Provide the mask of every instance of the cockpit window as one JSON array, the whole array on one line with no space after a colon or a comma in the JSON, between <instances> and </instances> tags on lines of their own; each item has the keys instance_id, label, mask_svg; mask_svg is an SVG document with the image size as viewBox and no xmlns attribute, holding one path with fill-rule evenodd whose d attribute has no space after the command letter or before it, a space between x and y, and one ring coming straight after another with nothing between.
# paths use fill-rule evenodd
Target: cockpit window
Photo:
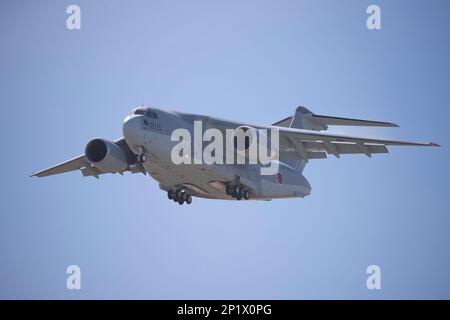
<instances>
[{"instance_id":1,"label":"cockpit window","mask_svg":"<svg viewBox=\"0 0 450 320\"><path fill-rule=\"evenodd\" d=\"M144 115L146 111L147 110L141 109L136 109L134 112L135 115Z\"/></svg>"},{"instance_id":2,"label":"cockpit window","mask_svg":"<svg viewBox=\"0 0 450 320\"><path fill-rule=\"evenodd\" d=\"M138 115L144 115L152 119L158 119L158 114L150 109L146 108L136 108L133 113L133 114Z\"/></svg>"},{"instance_id":3,"label":"cockpit window","mask_svg":"<svg viewBox=\"0 0 450 320\"><path fill-rule=\"evenodd\" d=\"M146 116L153 119L158 119L158 117L156 113L150 110L147 110L145 113Z\"/></svg>"}]
</instances>

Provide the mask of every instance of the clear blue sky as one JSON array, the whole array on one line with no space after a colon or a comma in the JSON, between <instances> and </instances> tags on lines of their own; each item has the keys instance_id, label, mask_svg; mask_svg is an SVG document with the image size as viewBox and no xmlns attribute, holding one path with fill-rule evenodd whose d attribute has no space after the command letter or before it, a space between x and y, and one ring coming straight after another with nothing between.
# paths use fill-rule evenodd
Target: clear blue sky
<instances>
[{"instance_id":1,"label":"clear blue sky","mask_svg":"<svg viewBox=\"0 0 450 320\"><path fill-rule=\"evenodd\" d=\"M325 298L450 298L450 196L449 189L450 103L450 2L444 1L126 1L75 1L0 1L0 102L1 110L0 293L1 298ZM291 114L299 104L321 114L398 122L400 129L338 130L344 132L383 137L431 141L443 144L442 148L391 148L391 154L372 157L354 156L311 161L304 172L313 187L309 198L266 202L232 202L195 199L192 206L180 206L168 201L156 182L140 174L110 175L97 180L74 173L42 179L30 178L30 173L82 153L87 140L97 136L114 139L120 136L122 121L129 111L140 103L268 125ZM68 291L65 286L67 265L78 264L82 271L82 291ZM370 292L366 287L366 266L374 264L382 267L382 290ZM66 30L66 7L76 2L82 9L81 31ZM378 3L382 13L382 31L369 31L366 27L366 7Z\"/></svg>"}]
</instances>

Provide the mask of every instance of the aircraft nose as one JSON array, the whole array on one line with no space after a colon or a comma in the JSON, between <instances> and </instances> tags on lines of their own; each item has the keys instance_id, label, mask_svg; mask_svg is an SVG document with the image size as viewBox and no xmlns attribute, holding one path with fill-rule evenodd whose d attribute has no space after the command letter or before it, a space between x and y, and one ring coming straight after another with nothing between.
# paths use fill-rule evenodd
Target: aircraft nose
<instances>
[{"instance_id":1,"label":"aircraft nose","mask_svg":"<svg viewBox=\"0 0 450 320\"><path fill-rule=\"evenodd\" d=\"M142 116L129 116L125 118L123 125L123 135L126 141L130 144L139 144L138 142L141 129Z\"/></svg>"}]
</instances>

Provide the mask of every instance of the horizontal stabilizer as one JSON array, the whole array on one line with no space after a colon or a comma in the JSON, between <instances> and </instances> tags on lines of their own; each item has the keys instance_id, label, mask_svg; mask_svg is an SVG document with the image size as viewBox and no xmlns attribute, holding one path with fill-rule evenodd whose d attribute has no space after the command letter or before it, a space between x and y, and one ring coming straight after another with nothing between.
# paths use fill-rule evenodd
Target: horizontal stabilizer
<instances>
[{"instance_id":1,"label":"horizontal stabilizer","mask_svg":"<svg viewBox=\"0 0 450 320\"><path fill-rule=\"evenodd\" d=\"M319 115L313 113L305 107L298 107L294 115L281 120L273 124L273 126L302 129L320 131L327 130L329 125L336 126L360 126L383 127L399 127L396 124L388 122L377 121L347 118Z\"/></svg>"},{"instance_id":2,"label":"horizontal stabilizer","mask_svg":"<svg viewBox=\"0 0 450 320\"><path fill-rule=\"evenodd\" d=\"M355 126L365 126L388 127L398 127L395 123L376 121L366 120L346 118L335 117L319 115L312 115L312 120L325 126L328 125L332 125Z\"/></svg>"}]
</instances>

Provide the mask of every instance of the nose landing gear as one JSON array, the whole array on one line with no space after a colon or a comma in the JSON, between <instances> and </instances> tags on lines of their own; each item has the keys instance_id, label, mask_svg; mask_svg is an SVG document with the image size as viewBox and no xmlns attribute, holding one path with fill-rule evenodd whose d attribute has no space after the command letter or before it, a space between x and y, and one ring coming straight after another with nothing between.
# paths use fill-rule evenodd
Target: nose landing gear
<instances>
[{"instance_id":1,"label":"nose landing gear","mask_svg":"<svg viewBox=\"0 0 450 320\"><path fill-rule=\"evenodd\" d=\"M145 154L139 154L141 155L137 155L137 162L140 163L144 163L146 160Z\"/></svg>"},{"instance_id":2,"label":"nose landing gear","mask_svg":"<svg viewBox=\"0 0 450 320\"><path fill-rule=\"evenodd\" d=\"M190 204L192 203L192 197L191 195L186 193L186 192L183 188L179 188L175 191L169 190L167 194L169 200L174 200L172 201L177 202L181 205L185 203Z\"/></svg>"},{"instance_id":3,"label":"nose landing gear","mask_svg":"<svg viewBox=\"0 0 450 320\"><path fill-rule=\"evenodd\" d=\"M136 156L136 161L139 163L145 163L146 159L145 153L144 152L144 148L141 146L140 145L138 152L138 154Z\"/></svg>"}]
</instances>

